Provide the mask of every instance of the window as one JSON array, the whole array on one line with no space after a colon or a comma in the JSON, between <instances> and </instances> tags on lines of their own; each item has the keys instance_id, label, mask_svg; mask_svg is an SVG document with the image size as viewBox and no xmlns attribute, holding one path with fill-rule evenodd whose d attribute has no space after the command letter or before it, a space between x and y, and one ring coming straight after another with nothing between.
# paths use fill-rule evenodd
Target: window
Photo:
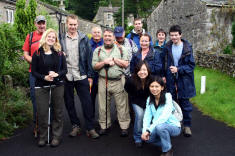
<instances>
[{"instance_id":1,"label":"window","mask_svg":"<svg viewBox=\"0 0 235 156\"><path fill-rule=\"evenodd\" d=\"M112 20L112 14L108 14L107 19L108 20Z\"/></svg>"},{"instance_id":2,"label":"window","mask_svg":"<svg viewBox=\"0 0 235 156\"><path fill-rule=\"evenodd\" d=\"M7 23L9 23L13 24L14 22L14 11L9 9L6 10L7 17L6 15L7 19Z\"/></svg>"}]
</instances>

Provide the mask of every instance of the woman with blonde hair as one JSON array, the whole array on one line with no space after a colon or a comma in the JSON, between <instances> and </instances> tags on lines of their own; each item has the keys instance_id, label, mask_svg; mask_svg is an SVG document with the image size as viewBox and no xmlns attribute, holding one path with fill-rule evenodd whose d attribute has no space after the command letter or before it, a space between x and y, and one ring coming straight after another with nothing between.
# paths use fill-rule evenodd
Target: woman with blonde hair
<instances>
[{"instance_id":1,"label":"woman with blonde hair","mask_svg":"<svg viewBox=\"0 0 235 156\"><path fill-rule=\"evenodd\" d=\"M54 147L59 146L61 138L63 129L63 112L64 98L63 100L64 91L63 80L67 71L67 69L65 57L61 51L61 47L59 43L58 36L55 30L51 29L47 29L49 30L45 31L40 41L40 46L38 50L34 54L32 58L32 74L36 77L35 88L36 103L38 112L39 132L40 130L38 146L41 147L45 146L46 142L48 139L48 129L47 131L48 125L48 118L49 104L54 109L51 116L52 122L52 137L51 146Z\"/></svg>"}]
</instances>

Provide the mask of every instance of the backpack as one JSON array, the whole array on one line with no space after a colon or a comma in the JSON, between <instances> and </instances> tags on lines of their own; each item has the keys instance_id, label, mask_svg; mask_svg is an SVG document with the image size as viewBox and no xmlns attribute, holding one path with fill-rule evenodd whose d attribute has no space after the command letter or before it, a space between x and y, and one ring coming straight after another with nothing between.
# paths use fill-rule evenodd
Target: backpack
<instances>
[{"instance_id":1,"label":"backpack","mask_svg":"<svg viewBox=\"0 0 235 156\"><path fill-rule=\"evenodd\" d=\"M177 120L181 122L183 120L183 116L181 108L178 104L178 103L173 100L173 105L175 109L176 110L172 111L172 113L176 118Z\"/></svg>"}]
</instances>

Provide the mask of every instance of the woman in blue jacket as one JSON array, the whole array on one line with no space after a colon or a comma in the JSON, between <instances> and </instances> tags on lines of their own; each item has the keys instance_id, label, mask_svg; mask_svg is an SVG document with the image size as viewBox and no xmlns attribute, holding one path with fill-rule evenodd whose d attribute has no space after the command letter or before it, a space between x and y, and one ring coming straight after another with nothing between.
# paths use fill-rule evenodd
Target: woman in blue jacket
<instances>
[{"instance_id":1,"label":"woman in blue jacket","mask_svg":"<svg viewBox=\"0 0 235 156\"><path fill-rule=\"evenodd\" d=\"M156 76L158 77L151 77L149 85L150 95L151 96L147 99L143 122L142 137L141 135L142 140L143 140L149 143L153 143L154 145L161 146L163 152L161 156L172 156L173 154L171 142L171 136L177 136L179 135L181 131L181 127L180 123L177 119L172 113L175 109L173 105L172 97L170 93L166 93L165 90L164 82L161 77Z\"/></svg>"},{"instance_id":2,"label":"woman in blue jacket","mask_svg":"<svg viewBox=\"0 0 235 156\"><path fill-rule=\"evenodd\" d=\"M156 53L154 49L150 44L151 36L147 34L143 34L140 39L140 44L141 48L138 52L134 54L130 63L130 72L133 73L136 66L140 61L145 61L147 62L150 69L152 75L154 75L163 76L162 63L161 56L160 58L160 53Z\"/></svg>"}]
</instances>

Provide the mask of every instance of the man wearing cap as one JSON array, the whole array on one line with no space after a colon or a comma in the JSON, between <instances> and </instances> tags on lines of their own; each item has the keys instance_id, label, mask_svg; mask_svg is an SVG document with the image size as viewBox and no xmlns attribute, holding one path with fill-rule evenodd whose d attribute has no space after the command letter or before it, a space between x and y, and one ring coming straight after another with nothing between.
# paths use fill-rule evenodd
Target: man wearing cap
<instances>
[{"instance_id":1,"label":"man wearing cap","mask_svg":"<svg viewBox=\"0 0 235 156\"><path fill-rule=\"evenodd\" d=\"M119 26L117 26L116 28L115 26L114 33L117 43L118 44L123 46L127 49L128 53L128 61L130 62L132 58L132 55L138 51L138 48L134 41L130 39L126 38L125 37L125 31L123 27ZM125 75L131 76L130 75L130 67L128 63L128 66L125 71Z\"/></svg>"},{"instance_id":2,"label":"man wearing cap","mask_svg":"<svg viewBox=\"0 0 235 156\"><path fill-rule=\"evenodd\" d=\"M92 65L94 70L99 73L98 88L99 110L99 123L101 128L100 131L100 135L107 134L107 130L111 125L110 107L111 101L111 97L113 96L115 101L118 121L121 129L121 136L124 137L128 135L128 130L130 122L129 108L128 106L126 93L124 91L124 86L123 81L124 77L123 74L123 70L129 65L128 58L128 54L127 50L123 46L115 44L115 40L114 33L112 29L105 29L103 37L104 41L104 45L100 47L96 48L93 54Z\"/></svg>"},{"instance_id":3,"label":"man wearing cap","mask_svg":"<svg viewBox=\"0 0 235 156\"><path fill-rule=\"evenodd\" d=\"M44 16L40 15L36 17L35 22L36 30L27 35L25 42L22 49L24 52L24 58L29 64L29 73L30 91L30 95L33 106L33 121L36 125L36 115L37 109L36 111L35 94L35 88L34 90L35 84L35 79L31 72L31 65L33 53L39 48L39 42L42 36L46 29L46 19ZM36 138L37 136L37 130L35 126L34 130L34 134Z\"/></svg>"}]
</instances>

